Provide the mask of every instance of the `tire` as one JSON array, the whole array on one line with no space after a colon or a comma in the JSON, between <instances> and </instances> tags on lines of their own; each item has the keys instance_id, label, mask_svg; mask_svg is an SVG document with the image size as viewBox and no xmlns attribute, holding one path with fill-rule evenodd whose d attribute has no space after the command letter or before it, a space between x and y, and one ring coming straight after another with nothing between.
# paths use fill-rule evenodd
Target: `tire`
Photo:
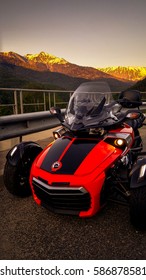
<instances>
[{"instance_id":1,"label":"tire","mask_svg":"<svg viewBox=\"0 0 146 280\"><path fill-rule=\"evenodd\" d=\"M20 158L16 166L12 166L8 160L5 165L3 178L6 189L12 194L16 196L22 197L26 197L30 195L31 195L31 188L29 182L29 177L32 164L34 160L38 154L38 151L32 151L31 150L31 154L29 148L28 151L26 150L21 160Z\"/></svg>"},{"instance_id":2,"label":"tire","mask_svg":"<svg viewBox=\"0 0 146 280\"><path fill-rule=\"evenodd\" d=\"M143 187L136 188L131 190L130 205L130 219L132 224L138 229L142 230L146 229L146 186L141 186Z\"/></svg>"}]
</instances>

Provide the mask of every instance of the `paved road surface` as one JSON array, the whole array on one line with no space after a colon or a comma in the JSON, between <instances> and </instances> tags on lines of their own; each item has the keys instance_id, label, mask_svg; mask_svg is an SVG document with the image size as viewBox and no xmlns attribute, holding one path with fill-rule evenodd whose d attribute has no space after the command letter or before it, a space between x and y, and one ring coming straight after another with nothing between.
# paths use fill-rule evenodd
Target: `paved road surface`
<instances>
[{"instance_id":1,"label":"paved road surface","mask_svg":"<svg viewBox=\"0 0 146 280\"><path fill-rule=\"evenodd\" d=\"M96 260L100 259L113 260L117 259L120 260L124 259L145 260L146 258L146 232L137 231L129 222L129 207L116 204L110 202L102 212L91 218L83 219L73 216L55 214L35 204L32 197L22 199L14 197L8 193L4 187L2 176L0 178L0 253L0 259L22 259L44 259L57 260L67 259L71 260L76 259ZM146 129L142 129L141 133L145 142ZM45 145L45 140L42 144Z\"/></svg>"}]
</instances>

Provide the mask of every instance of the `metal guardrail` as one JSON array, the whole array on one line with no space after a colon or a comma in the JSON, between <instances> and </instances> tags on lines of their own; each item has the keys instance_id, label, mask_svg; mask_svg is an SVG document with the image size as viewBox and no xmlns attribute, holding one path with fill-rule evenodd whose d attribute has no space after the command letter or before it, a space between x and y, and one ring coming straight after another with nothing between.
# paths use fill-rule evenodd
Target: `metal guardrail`
<instances>
[{"instance_id":1,"label":"metal guardrail","mask_svg":"<svg viewBox=\"0 0 146 280\"><path fill-rule=\"evenodd\" d=\"M39 112L22 114L7 116L0 117L0 141L9 139L17 137L21 137L20 138L21 141L22 136L38 132L57 127L60 123L58 119L55 116L51 115L49 111L45 111L47 112ZM61 111L64 113L65 109Z\"/></svg>"},{"instance_id":2,"label":"metal guardrail","mask_svg":"<svg viewBox=\"0 0 146 280\"><path fill-rule=\"evenodd\" d=\"M0 117L0 141L9 139L17 137L20 137L20 141L22 137L22 136L46 130L57 127L60 123L58 119L55 116L51 115L49 111L44 111L46 112L40 112L21 114L13 115ZM143 102L143 106L141 106L140 110L146 110L146 102ZM63 115L65 113L65 109L61 109Z\"/></svg>"},{"instance_id":3,"label":"metal guardrail","mask_svg":"<svg viewBox=\"0 0 146 280\"><path fill-rule=\"evenodd\" d=\"M38 90L26 89L0 88L0 92L2 90L6 90L11 91L14 95L14 104L0 104L0 106L14 106L15 108L15 114L11 115L3 116L0 117L0 141L17 137L20 137L20 141L22 137L22 136L38 132L57 127L60 123L56 117L51 115L49 111L46 111L46 94L48 94L48 100L49 104L48 105L49 107L58 105L63 102L57 102L56 94L60 93L64 93L66 92L68 95L68 100L73 91L62 91L58 90L59 91L49 90ZM27 104L24 104L23 101L23 92L26 92L24 91L33 92L39 92L43 93L44 102L43 100L44 111L35 112L31 113L27 113L23 114L23 107ZM141 110L146 110L146 102L143 102L143 106L141 106ZM18 106L19 104L20 114L18 114ZM62 113L64 113L66 109L62 109ZM53 100L52 102L51 98L51 94L52 94ZM28 104L26 105L32 105L34 106L36 104ZM113 94L118 94L118 92L114 92ZM18 103L18 95L20 99ZM37 103L37 105L39 104L41 103ZM62 103L65 104L65 102Z\"/></svg>"}]
</instances>

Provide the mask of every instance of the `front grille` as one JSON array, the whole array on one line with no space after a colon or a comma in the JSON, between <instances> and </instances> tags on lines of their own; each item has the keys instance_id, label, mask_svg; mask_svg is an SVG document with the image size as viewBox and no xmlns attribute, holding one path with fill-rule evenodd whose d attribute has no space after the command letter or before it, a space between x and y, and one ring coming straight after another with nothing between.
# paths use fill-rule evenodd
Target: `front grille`
<instances>
[{"instance_id":1,"label":"front grille","mask_svg":"<svg viewBox=\"0 0 146 280\"><path fill-rule=\"evenodd\" d=\"M36 195L41 201L43 205L55 211L56 212L62 212L76 214L80 212L81 211L87 211L90 207L91 202L90 195L83 187L74 188L76 187L56 186L51 186L47 184L41 180L34 177L33 178L32 183L34 191Z\"/></svg>"}]
</instances>

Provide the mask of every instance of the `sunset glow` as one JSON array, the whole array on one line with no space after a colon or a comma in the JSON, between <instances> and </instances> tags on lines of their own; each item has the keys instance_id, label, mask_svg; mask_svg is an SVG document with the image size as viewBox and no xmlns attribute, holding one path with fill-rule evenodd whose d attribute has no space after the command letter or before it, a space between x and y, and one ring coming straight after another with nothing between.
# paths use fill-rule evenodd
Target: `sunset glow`
<instances>
[{"instance_id":1,"label":"sunset glow","mask_svg":"<svg viewBox=\"0 0 146 280\"><path fill-rule=\"evenodd\" d=\"M34 54L37 54L43 51L56 56L56 62L62 58L62 63L66 64L66 60L79 65L88 66L99 68L114 66L146 66L146 56L145 52L146 38L145 34L146 18L146 1L142 0L137 1L133 0L125 0L121 1L117 0L77 0L73 1L63 0L52 0L48 1L30 0L23 1L17 0L9 0L1 2L0 17L0 51L7 52L12 51L18 53L23 56L30 53L29 59L34 58Z\"/></svg>"}]
</instances>

